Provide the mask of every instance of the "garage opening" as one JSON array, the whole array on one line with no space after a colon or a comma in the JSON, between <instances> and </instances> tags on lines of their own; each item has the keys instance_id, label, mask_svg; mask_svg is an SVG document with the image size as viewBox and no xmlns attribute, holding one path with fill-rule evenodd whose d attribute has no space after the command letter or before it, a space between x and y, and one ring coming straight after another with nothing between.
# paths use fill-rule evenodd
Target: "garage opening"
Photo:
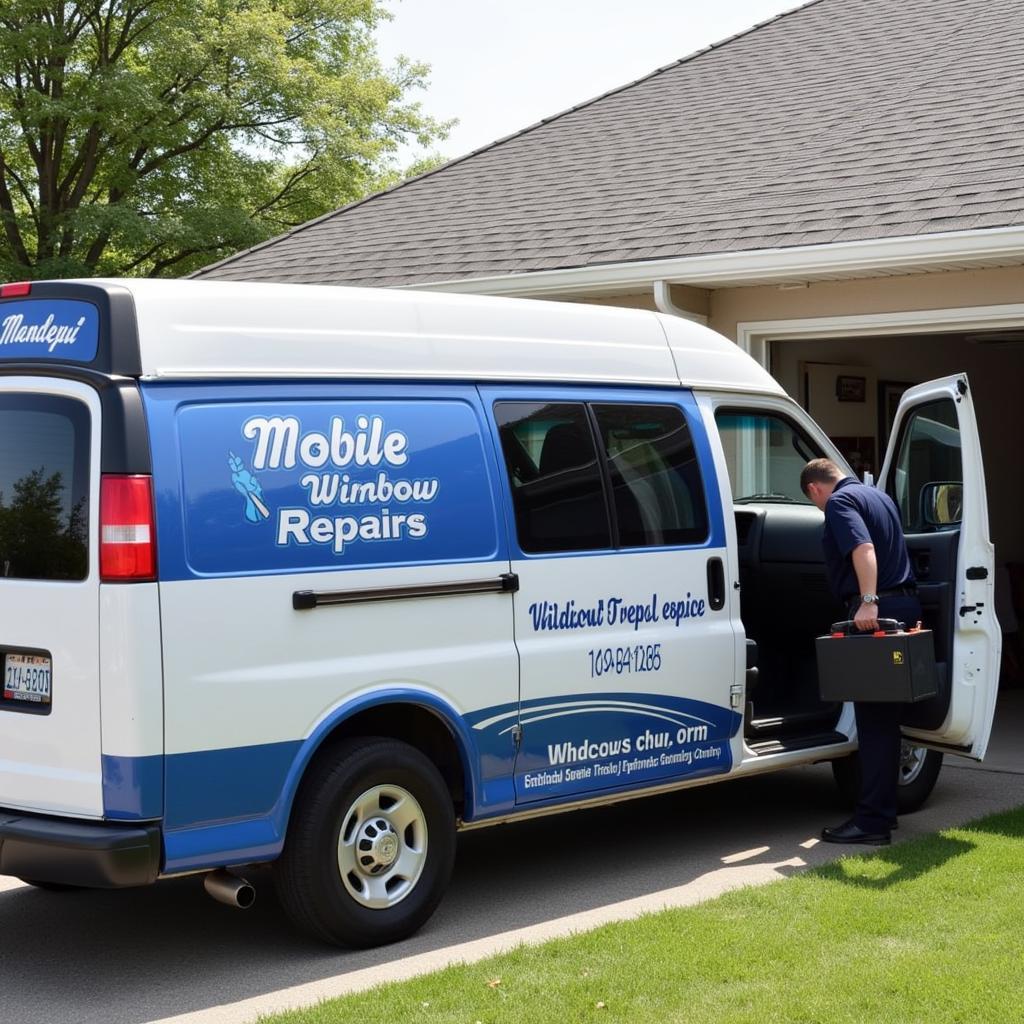
<instances>
[{"instance_id":1,"label":"garage opening","mask_svg":"<svg viewBox=\"0 0 1024 1024\"><path fill-rule=\"evenodd\" d=\"M825 430L859 475L865 471L878 475L900 396L912 384L965 371L972 389L983 454L991 533L996 552L996 612L1003 630L1004 650L999 684L1004 688L1023 686L1021 622L1024 617L1024 472L1020 466L1024 453L1024 328L1009 330L772 342L769 351L771 372Z\"/></svg>"}]
</instances>

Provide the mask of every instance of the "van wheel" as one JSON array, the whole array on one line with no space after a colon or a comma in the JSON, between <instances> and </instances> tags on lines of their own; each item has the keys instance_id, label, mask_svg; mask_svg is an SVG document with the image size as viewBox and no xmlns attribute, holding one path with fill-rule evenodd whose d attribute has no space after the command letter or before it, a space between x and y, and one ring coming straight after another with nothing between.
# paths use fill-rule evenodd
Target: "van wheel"
<instances>
[{"instance_id":1,"label":"van wheel","mask_svg":"<svg viewBox=\"0 0 1024 1024\"><path fill-rule=\"evenodd\" d=\"M910 813L921 808L927 800L935 786L942 766L943 758L942 752L915 745L903 740L901 750L901 758L899 772L899 784L897 792L898 812L902 814Z\"/></svg>"},{"instance_id":2,"label":"van wheel","mask_svg":"<svg viewBox=\"0 0 1024 1024\"><path fill-rule=\"evenodd\" d=\"M943 753L902 740L897 795L898 814L905 814L913 812L922 807L933 790L942 766ZM851 755L832 761L833 774L844 804L851 807L856 805L860 791L860 767L858 754Z\"/></svg>"},{"instance_id":3,"label":"van wheel","mask_svg":"<svg viewBox=\"0 0 1024 1024\"><path fill-rule=\"evenodd\" d=\"M282 856L274 865L275 885L283 909L299 928L330 943L353 947L369 947L403 939L417 930L433 913L449 882L455 854L455 822L451 794L437 769L422 753L405 743L383 739L348 740L315 765L299 791Z\"/></svg>"}]
</instances>

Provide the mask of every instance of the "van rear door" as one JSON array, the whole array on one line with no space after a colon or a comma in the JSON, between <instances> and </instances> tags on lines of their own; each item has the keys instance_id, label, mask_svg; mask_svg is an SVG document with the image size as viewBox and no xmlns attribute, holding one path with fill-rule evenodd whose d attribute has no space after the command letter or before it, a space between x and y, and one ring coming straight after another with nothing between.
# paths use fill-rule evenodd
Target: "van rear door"
<instances>
[{"instance_id":1,"label":"van rear door","mask_svg":"<svg viewBox=\"0 0 1024 1024\"><path fill-rule=\"evenodd\" d=\"M994 549L990 540L986 491L980 444L970 388L965 374L920 384L906 391L900 403L879 484L888 492L899 508L927 626L933 630L941 678L938 697L910 706L904 721L904 734L924 744L982 759L986 749L994 715L1000 659L1001 635L994 608Z\"/></svg>"},{"instance_id":2,"label":"van rear door","mask_svg":"<svg viewBox=\"0 0 1024 1024\"><path fill-rule=\"evenodd\" d=\"M100 817L103 813L99 677L99 571L95 522L98 512L100 449L100 402L96 391L85 384L56 376L0 375L0 687L0 808ZM11 348L0 348L0 370L12 354Z\"/></svg>"}]
</instances>

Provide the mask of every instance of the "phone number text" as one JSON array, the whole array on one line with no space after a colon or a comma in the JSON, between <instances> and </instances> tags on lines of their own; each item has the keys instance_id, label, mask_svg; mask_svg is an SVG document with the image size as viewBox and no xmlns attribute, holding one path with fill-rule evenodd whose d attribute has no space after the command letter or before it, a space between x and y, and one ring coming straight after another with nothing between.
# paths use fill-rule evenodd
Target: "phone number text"
<instances>
[{"instance_id":1,"label":"phone number text","mask_svg":"<svg viewBox=\"0 0 1024 1024\"><path fill-rule=\"evenodd\" d=\"M662 664L661 643L632 645L624 647L610 647L588 650L591 678L614 674L619 675L630 673L646 673L660 671Z\"/></svg>"}]
</instances>

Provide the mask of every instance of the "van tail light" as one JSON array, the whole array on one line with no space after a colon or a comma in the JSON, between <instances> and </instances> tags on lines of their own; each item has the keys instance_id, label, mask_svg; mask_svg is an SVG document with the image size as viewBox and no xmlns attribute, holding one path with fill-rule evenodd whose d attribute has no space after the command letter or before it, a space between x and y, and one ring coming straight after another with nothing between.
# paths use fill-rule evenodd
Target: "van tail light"
<instances>
[{"instance_id":1,"label":"van tail light","mask_svg":"<svg viewBox=\"0 0 1024 1024\"><path fill-rule=\"evenodd\" d=\"M155 522L153 504L152 478L148 475L103 475L101 479L100 510L100 572L102 581L147 581L156 579Z\"/></svg>"},{"instance_id":2,"label":"van tail light","mask_svg":"<svg viewBox=\"0 0 1024 1024\"><path fill-rule=\"evenodd\" d=\"M31 282L15 282L0 285L0 298L10 298L27 296L31 294Z\"/></svg>"}]
</instances>

